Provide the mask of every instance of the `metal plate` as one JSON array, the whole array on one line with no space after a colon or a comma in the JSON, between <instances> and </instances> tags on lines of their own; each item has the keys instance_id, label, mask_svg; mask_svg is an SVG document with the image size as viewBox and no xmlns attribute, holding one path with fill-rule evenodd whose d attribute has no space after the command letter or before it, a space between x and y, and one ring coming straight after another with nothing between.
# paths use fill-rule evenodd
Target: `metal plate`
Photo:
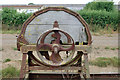
<instances>
[{"instance_id":1,"label":"metal plate","mask_svg":"<svg viewBox=\"0 0 120 80\"><path fill-rule=\"evenodd\" d=\"M72 38L73 38L75 42L85 42L87 41L87 37L86 33L85 28L79 20L74 16L66 12L62 11L48 11L48 12L41 14L34 18L27 26L24 37L25 37L25 38L29 44L36 44L36 42L42 33L45 31L53 28L54 21L58 21L59 27L59 28L63 30L69 34L70 34ZM50 35L52 34L49 34L49 36L46 41L48 44L51 39L52 41L52 37ZM62 35L61 40L62 38L62 42L66 42L66 38Z\"/></svg>"}]
</instances>

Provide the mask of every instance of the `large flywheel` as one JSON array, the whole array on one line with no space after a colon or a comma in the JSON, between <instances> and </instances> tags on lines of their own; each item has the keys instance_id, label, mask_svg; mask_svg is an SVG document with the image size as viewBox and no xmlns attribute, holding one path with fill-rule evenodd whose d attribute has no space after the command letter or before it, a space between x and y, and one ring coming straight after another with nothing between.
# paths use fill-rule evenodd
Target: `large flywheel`
<instances>
[{"instance_id":1,"label":"large flywheel","mask_svg":"<svg viewBox=\"0 0 120 80\"><path fill-rule=\"evenodd\" d=\"M74 56L76 55L74 55L75 51L75 46L73 38L67 33L60 29L59 30L58 23L56 20L53 27L53 29L47 31L42 34L37 41L36 48L37 53L41 63L45 65L52 66L62 66L70 64L79 59L79 55ZM54 34L50 35L55 39L50 42L52 43L45 43L45 40L48 35L52 33ZM64 44L61 40L61 34L64 34L65 35L67 39L67 42L64 46ZM45 51L40 51L43 50Z\"/></svg>"}]
</instances>

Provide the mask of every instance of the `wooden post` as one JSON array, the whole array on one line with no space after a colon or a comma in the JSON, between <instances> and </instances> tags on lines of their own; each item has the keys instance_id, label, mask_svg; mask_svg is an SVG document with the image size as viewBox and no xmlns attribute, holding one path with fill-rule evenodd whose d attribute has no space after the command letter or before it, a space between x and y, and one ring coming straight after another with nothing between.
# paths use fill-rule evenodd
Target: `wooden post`
<instances>
[{"instance_id":1,"label":"wooden post","mask_svg":"<svg viewBox=\"0 0 120 80\"><path fill-rule=\"evenodd\" d=\"M88 53L84 53L84 62L85 66L84 64L85 68L85 72L86 70L85 74L86 72L86 78L90 78L89 66L88 59Z\"/></svg>"}]
</instances>

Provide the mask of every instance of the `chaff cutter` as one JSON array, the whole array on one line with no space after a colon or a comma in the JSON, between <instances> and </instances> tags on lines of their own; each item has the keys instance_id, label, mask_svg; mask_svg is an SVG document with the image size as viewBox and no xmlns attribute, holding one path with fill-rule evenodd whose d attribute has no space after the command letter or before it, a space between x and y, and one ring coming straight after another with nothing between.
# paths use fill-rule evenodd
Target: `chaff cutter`
<instances>
[{"instance_id":1,"label":"chaff cutter","mask_svg":"<svg viewBox=\"0 0 120 80\"><path fill-rule=\"evenodd\" d=\"M46 8L36 12L25 21L22 27L21 33L20 34L17 39L17 48L23 53L21 69L20 76L20 78L25 78L27 74L28 76L28 78L43 78L44 75L42 74L46 74L49 75L50 78L55 77L55 75L50 77L50 74L57 74L62 75L57 78L60 78L85 78L89 78L90 76L88 62L88 54L90 50L90 46L92 42L91 40L91 36L88 25L84 19L77 13L66 8L62 7L48 7ZM34 75L36 74L37 76Z\"/></svg>"}]
</instances>

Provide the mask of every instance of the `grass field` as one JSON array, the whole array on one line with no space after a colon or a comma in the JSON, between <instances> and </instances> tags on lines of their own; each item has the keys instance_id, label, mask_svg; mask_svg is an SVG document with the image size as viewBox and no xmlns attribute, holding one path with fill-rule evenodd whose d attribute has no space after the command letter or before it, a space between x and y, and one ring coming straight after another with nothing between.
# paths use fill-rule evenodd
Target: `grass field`
<instances>
[{"instance_id":1,"label":"grass field","mask_svg":"<svg viewBox=\"0 0 120 80\"><path fill-rule=\"evenodd\" d=\"M19 73L21 72L14 67L10 66L6 68L1 71L2 73L2 77L5 78L15 78L19 77Z\"/></svg>"},{"instance_id":2,"label":"grass field","mask_svg":"<svg viewBox=\"0 0 120 80\"><path fill-rule=\"evenodd\" d=\"M115 67L120 67L120 61L119 63L120 59L116 57L106 58L108 57L99 57L94 60L88 62L90 63L88 64L97 66L102 67L112 66Z\"/></svg>"},{"instance_id":3,"label":"grass field","mask_svg":"<svg viewBox=\"0 0 120 80\"><path fill-rule=\"evenodd\" d=\"M20 31L22 30L2 30L2 34L20 34Z\"/></svg>"}]
</instances>

